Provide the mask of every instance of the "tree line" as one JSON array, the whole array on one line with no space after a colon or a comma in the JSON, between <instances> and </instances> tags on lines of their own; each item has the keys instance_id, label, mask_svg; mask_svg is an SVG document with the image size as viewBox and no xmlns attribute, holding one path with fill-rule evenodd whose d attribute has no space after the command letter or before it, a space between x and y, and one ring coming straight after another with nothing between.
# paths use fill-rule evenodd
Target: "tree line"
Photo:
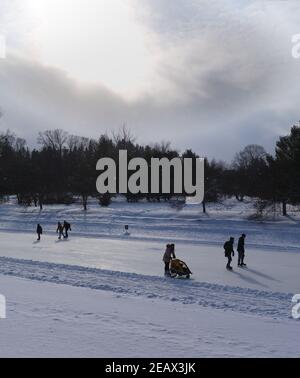
<instances>
[{"instance_id":1,"label":"tree line","mask_svg":"<svg viewBox=\"0 0 300 378\"><path fill-rule=\"evenodd\" d=\"M40 207L41 210L45 204L70 204L79 196L86 211L89 197L97 197L101 206L108 206L111 201L111 194L100 195L96 190L96 180L99 174L96 170L96 163L101 158L107 157L112 158L117 162L120 150L128 150L128 159L139 157L146 159L150 167L151 158L190 158L195 159L200 157L189 148L182 155L168 143L145 145L138 144L129 130L124 127L118 133L111 136L101 135L98 140L71 135L62 130L50 130L39 133L38 140L39 148L31 149L27 146L26 141L18 137L9 131L0 133L0 196L3 200L8 195L16 195L20 205ZM261 145L249 145L236 155L234 159L230 164L220 161L205 159L205 196L202 206L205 213L207 202L215 202L225 197L235 196L239 201L243 201L245 197L255 198L259 212L266 207L276 204L281 204L282 214L287 216L287 204L296 205L300 204L300 126L293 126L289 135L279 138L276 144L274 155L269 155ZM169 201L173 196L172 192L168 194L127 194L127 200L131 202L146 198L149 201ZM184 202L185 192L181 196Z\"/></svg>"}]
</instances>

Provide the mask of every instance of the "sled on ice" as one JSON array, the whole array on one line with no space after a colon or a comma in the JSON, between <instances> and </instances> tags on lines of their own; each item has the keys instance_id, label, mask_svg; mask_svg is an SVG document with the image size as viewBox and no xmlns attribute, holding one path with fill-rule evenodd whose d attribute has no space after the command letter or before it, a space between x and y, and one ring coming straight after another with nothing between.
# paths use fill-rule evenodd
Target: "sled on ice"
<instances>
[{"instance_id":1,"label":"sled on ice","mask_svg":"<svg viewBox=\"0 0 300 378\"><path fill-rule=\"evenodd\" d=\"M186 263L178 259L175 259L171 261L170 266L170 273L172 278L180 277L184 277L188 279L189 279L192 274L191 270L189 268Z\"/></svg>"}]
</instances>

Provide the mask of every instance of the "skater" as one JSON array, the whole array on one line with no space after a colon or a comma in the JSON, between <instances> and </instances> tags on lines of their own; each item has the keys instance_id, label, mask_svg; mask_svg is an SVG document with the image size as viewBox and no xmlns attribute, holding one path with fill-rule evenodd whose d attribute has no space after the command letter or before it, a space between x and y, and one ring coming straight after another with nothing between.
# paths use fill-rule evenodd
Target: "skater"
<instances>
[{"instance_id":1,"label":"skater","mask_svg":"<svg viewBox=\"0 0 300 378\"><path fill-rule=\"evenodd\" d=\"M37 227L37 232L36 230L38 237L37 241L40 241L41 239L41 235L43 234L43 230L40 224L38 224Z\"/></svg>"},{"instance_id":2,"label":"skater","mask_svg":"<svg viewBox=\"0 0 300 378\"><path fill-rule=\"evenodd\" d=\"M244 267L248 266L244 263L245 253L245 243L246 235L244 234L239 238L237 252L238 250L238 266L240 267Z\"/></svg>"},{"instance_id":3,"label":"skater","mask_svg":"<svg viewBox=\"0 0 300 378\"><path fill-rule=\"evenodd\" d=\"M166 248L165 255L164 253L163 261L165 264L165 276L170 276L170 263L173 258L176 259L175 252L175 245L173 244L168 244Z\"/></svg>"},{"instance_id":4,"label":"skater","mask_svg":"<svg viewBox=\"0 0 300 378\"><path fill-rule=\"evenodd\" d=\"M228 262L226 268L229 270L233 270L232 266L231 268L232 256L234 256L235 255L233 247L234 245L234 239L232 236L227 242L226 241L224 245L225 253L225 257L228 258Z\"/></svg>"},{"instance_id":5,"label":"skater","mask_svg":"<svg viewBox=\"0 0 300 378\"><path fill-rule=\"evenodd\" d=\"M64 229L62 224L60 223L62 222L58 222L58 224L57 228L56 233L60 234L59 235L58 239L61 240L61 237L62 239Z\"/></svg>"},{"instance_id":6,"label":"skater","mask_svg":"<svg viewBox=\"0 0 300 378\"><path fill-rule=\"evenodd\" d=\"M68 239L69 235L68 234L69 231L72 231L71 226L68 222L64 221L63 230L64 228L65 233L64 238L67 239Z\"/></svg>"}]
</instances>

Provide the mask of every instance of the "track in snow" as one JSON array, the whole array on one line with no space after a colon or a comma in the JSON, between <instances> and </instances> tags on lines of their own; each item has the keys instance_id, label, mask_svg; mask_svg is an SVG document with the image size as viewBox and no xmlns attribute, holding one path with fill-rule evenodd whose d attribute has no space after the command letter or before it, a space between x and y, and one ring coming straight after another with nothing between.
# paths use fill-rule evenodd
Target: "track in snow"
<instances>
[{"instance_id":1,"label":"track in snow","mask_svg":"<svg viewBox=\"0 0 300 378\"><path fill-rule=\"evenodd\" d=\"M270 292L234 287L176 279L175 280L157 277L87 268L82 267L8 258L1 257L0 262L0 274L27 279L88 288L107 291L120 295L142 296L151 299L158 299L186 304L190 304L222 310L228 310L241 313L275 319L291 319L291 305L292 294Z\"/></svg>"}]
</instances>

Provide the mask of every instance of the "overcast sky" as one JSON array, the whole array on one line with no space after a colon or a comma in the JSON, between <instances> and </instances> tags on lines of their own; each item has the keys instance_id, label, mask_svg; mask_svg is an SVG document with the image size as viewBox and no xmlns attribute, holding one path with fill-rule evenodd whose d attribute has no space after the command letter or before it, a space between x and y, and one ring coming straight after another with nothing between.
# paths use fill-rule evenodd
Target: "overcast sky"
<instances>
[{"instance_id":1,"label":"overcast sky","mask_svg":"<svg viewBox=\"0 0 300 378\"><path fill-rule=\"evenodd\" d=\"M194 0L0 0L0 33L6 37L7 59L0 59L0 108L4 115L0 123L0 130L9 128L33 145L40 130L62 128L74 134L96 137L101 133L116 130L125 122L137 136L138 142L170 141L180 150L190 147L201 155L230 161L236 151L251 143L261 144L272 153L274 144L279 135L288 133L289 128L300 119L300 60L292 58L292 36L300 33L300 1Z\"/></svg>"}]
</instances>

